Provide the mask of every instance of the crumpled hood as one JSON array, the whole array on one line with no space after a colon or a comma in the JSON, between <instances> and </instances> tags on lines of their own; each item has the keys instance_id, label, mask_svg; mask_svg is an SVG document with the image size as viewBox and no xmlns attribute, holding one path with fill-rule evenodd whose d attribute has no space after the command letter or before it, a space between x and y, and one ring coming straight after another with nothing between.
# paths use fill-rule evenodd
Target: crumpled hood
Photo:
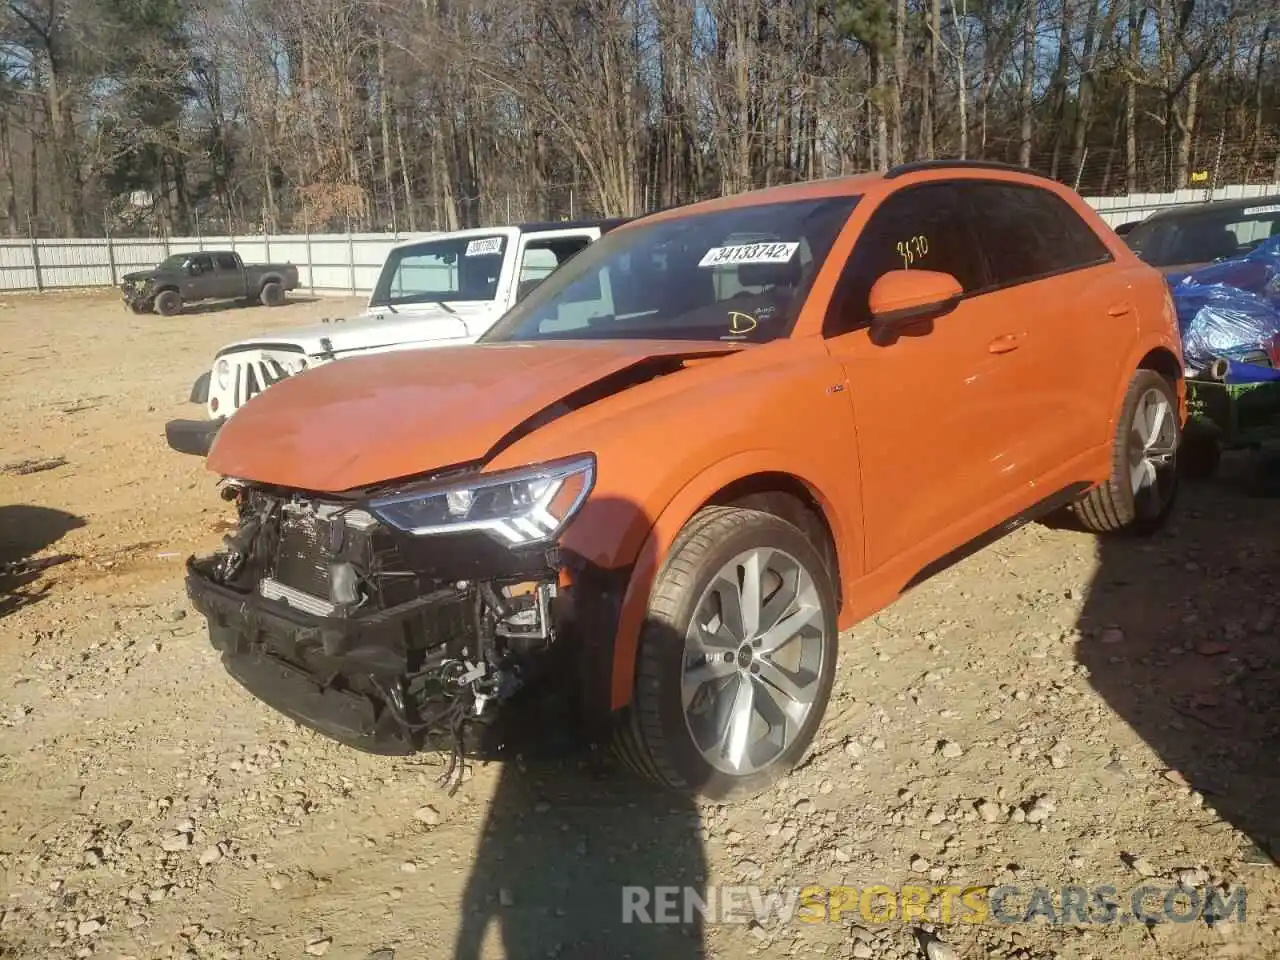
<instances>
[{"instance_id":1,"label":"crumpled hood","mask_svg":"<svg viewBox=\"0 0 1280 960\"><path fill-rule=\"evenodd\" d=\"M154 278L156 274L156 270L145 270L141 271L136 271L124 274L120 279L120 283L132 282L136 283Z\"/></svg>"},{"instance_id":2,"label":"crumpled hood","mask_svg":"<svg viewBox=\"0 0 1280 960\"><path fill-rule=\"evenodd\" d=\"M504 436L532 416L575 391L651 357L702 356L736 352L740 345L666 341L615 340L591 342L500 343L407 350L349 359L316 367L276 384L244 405L221 429L206 460L209 469L221 475L315 492L340 492L483 459Z\"/></svg>"},{"instance_id":3,"label":"crumpled hood","mask_svg":"<svg viewBox=\"0 0 1280 960\"><path fill-rule=\"evenodd\" d=\"M288 344L300 347L308 356L319 356L331 351L338 355L427 340L473 339L486 331L501 312L496 305L458 305L449 310L435 304L399 307L395 313L383 308L372 308L351 319L339 319L306 327L278 330L271 334L240 340L221 349L218 356L262 347Z\"/></svg>"}]
</instances>

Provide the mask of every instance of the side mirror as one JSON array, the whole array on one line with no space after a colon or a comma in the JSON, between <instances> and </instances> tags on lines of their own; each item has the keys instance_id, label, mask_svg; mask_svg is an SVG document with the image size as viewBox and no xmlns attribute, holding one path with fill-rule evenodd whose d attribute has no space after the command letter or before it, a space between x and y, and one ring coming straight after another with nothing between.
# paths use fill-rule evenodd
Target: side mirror
<instances>
[{"instance_id":1,"label":"side mirror","mask_svg":"<svg viewBox=\"0 0 1280 960\"><path fill-rule=\"evenodd\" d=\"M956 278L947 273L925 270L895 270L882 275L873 286L870 292L868 306L872 317L871 330L872 340L878 344L892 343L900 335L923 335L932 331L932 321L953 309L963 295L963 288Z\"/></svg>"},{"instance_id":2,"label":"side mirror","mask_svg":"<svg viewBox=\"0 0 1280 960\"><path fill-rule=\"evenodd\" d=\"M201 273L201 269L199 265L196 261L192 260L193 261L187 261L186 266L186 271L188 274L193 276Z\"/></svg>"}]
</instances>

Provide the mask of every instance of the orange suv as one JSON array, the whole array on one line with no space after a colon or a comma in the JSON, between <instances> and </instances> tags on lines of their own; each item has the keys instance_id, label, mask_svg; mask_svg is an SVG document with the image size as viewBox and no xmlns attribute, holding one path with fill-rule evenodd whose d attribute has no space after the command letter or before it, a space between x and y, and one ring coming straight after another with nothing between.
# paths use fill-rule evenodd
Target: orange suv
<instances>
[{"instance_id":1,"label":"orange suv","mask_svg":"<svg viewBox=\"0 0 1280 960\"><path fill-rule=\"evenodd\" d=\"M347 359L294 376L251 401L221 430L207 461L238 508L239 526L219 553L189 560L187 587L229 672L266 703L343 742L378 753L453 746L456 754L498 752L555 705L583 727L603 724L634 768L669 787L716 798L760 790L801 758L822 718L835 674L838 634L942 568L1026 522L1066 508L1093 532L1155 528L1169 512L1176 491L1176 451L1185 414L1181 347L1168 288L1070 189L1014 168L975 162L928 162L876 174L773 188L661 212L623 226L576 256L506 314L478 344Z\"/></svg>"}]
</instances>

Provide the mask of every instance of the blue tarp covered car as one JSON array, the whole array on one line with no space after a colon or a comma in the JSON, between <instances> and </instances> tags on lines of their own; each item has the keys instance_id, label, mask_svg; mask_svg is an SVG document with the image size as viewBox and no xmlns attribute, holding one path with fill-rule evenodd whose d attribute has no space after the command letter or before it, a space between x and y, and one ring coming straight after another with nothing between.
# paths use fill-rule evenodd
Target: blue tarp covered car
<instances>
[{"instance_id":1,"label":"blue tarp covered car","mask_svg":"<svg viewBox=\"0 0 1280 960\"><path fill-rule=\"evenodd\" d=\"M1221 261L1193 271L1168 276L1178 316L1187 366L1191 372L1203 370L1219 358L1235 362L1275 367L1280 349L1280 239L1280 235L1266 241L1247 254Z\"/></svg>"}]
</instances>

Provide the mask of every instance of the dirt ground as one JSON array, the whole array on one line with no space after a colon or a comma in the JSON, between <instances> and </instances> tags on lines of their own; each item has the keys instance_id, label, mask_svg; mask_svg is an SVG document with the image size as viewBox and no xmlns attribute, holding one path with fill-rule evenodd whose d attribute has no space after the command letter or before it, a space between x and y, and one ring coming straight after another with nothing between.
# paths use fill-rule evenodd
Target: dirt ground
<instances>
[{"instance_id":1,"label":"dirt ground","mask_svg":"<svg viewBox=\"0 0 1280 960\"><path fill-rule=\"evenodd\" d=\"M1078 532L1029 526L925 584L847 637L828 718L808 760L773 791L731 808L699 806L640 787L601 756L477 767L453 798L434 785L441 758L388 759L356 754L303 730L251 699L224 674L182 592L184 558L216 544L227 512L201 462L169 451L162 436L165 419L200 413L184 400L217 348L235 337L357 311L358 302L331 300L167 318L132 316L110 295L0 296L0 564L11 564L0 585L0 957L269 958L711 957L1010 958L1014 960L1280 956L1280 875L1268 851L1280 852L1280 705L1276 615L1280 602L1280 501L1247 498L1239 482L1250 461L1236 457L1216 482L1186 487L1171 527L1151 540L1098 541ZM622 923L622 887L751 885L767 892L809 885L1019 888L985 923L944 922L935 900L925 921L875 923L856 906L816 924L766 915L761 922ZM1124 923L1132 889L1147 884L1150 911L1179 880L1194 892L1246 890L1244 921ZM1068 886L1116 888L1116 922L1061 909Z\"/></svg>"}]
</instances>

